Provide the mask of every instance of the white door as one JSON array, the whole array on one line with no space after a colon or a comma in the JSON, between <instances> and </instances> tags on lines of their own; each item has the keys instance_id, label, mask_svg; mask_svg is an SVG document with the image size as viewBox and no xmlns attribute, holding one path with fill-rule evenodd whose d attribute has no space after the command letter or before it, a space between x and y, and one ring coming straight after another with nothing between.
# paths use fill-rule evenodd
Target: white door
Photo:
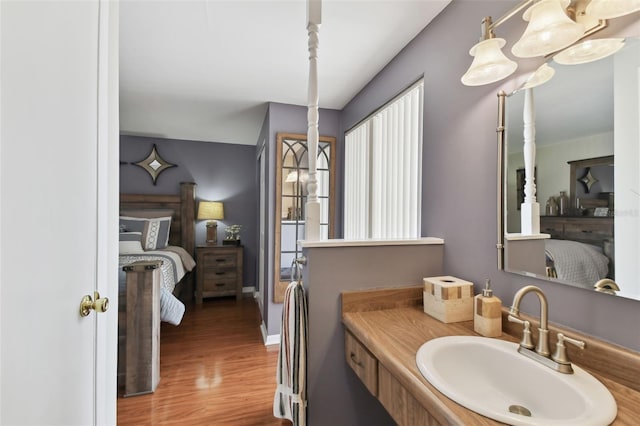
<instances>
[{"instance_id":1,"label":"white door","mask_svg":"<svg viewBox=\"0 0 640 426\"><path fill-rule=\"evenodd\" d=\"M117 3L106 1L0 1L0 383L0 425L73 425L116 424L117 293L117 195L118 191L117 90ZM81 317L79 311L81 297L96 290L112 301L108 312Z\"/></svg>"},{"instance_id":2,"label":"white door","mask_svg":"<svg viewBox=\"0 0 640 426\"><path fill-rule=\"evenodd\" d=\"M263 294L268 294L265 290L264 270L265 262L265 232L266 208L266 166L265 162L266 150L266 141L263 141L262 148L259 158L259 242L258 276L258 285L256 297L260 310L261 314L263 314Z\"/></svg>"}]
</instances>

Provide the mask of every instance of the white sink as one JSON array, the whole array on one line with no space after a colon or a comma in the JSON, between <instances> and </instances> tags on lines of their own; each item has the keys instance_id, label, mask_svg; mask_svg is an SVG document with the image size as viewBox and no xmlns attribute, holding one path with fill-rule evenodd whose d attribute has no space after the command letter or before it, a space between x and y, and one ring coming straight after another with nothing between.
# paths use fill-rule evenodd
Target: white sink
<instances>
[{"instance_id":1,"label":"white sink","mask_svg":"<svg viewBox=\"0 0 640 426\"><path fill-rule=\"evenodd\" d=\"M574 374L559 373L517 352L518 345L510 342L476 336L448 336L431 340L421 346L416 355L416 363L423 376L442 393L459 404L475 412L498 421L514 425L608 425L616 418L617 406L612 395L602 383L580 367L573 365Z\"/></svg>"}]
</instances>

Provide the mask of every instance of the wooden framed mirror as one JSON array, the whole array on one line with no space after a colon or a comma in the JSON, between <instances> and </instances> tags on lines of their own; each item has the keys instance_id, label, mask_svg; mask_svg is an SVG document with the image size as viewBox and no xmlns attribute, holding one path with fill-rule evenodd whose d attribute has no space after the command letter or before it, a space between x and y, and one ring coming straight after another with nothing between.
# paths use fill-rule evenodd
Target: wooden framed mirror
<instances>
[{"instance_id":1,"label":"wooden framed mirror","mask_svg":"<svg viewBox=\"0 0 640 426\"><path fill-rule=\"evenodd\" d=\"M292 268L292 262L302 254L297 242L305 237L305 206L307 199L308 157L307 134L278 133L276 145L276 176L274 250L274 303L282 303L287 285L294 279ZM320 231L321 239L329 239L334 237L335 227L335 173L336 137L319 136L317 163L318 198L320 202Z\"/></svg>"}]
</instances>

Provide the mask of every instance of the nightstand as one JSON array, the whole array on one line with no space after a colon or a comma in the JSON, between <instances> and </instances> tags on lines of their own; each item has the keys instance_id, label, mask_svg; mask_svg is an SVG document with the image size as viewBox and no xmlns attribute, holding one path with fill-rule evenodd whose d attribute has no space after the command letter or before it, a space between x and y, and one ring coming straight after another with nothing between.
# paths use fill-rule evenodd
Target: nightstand
<instances>
[{"instance_id":1,"label":"nightstand","mask_svg":"<svg viewBox=\"0 0 640 426\"><path fill-rule=\"evenodd\" d=\"M243 277L243 246L197 246L196 251L196 304L202 304L203 298L210 297L218 297L235 295L237 301L242 297Z\"/></svg>"}]
</instances>

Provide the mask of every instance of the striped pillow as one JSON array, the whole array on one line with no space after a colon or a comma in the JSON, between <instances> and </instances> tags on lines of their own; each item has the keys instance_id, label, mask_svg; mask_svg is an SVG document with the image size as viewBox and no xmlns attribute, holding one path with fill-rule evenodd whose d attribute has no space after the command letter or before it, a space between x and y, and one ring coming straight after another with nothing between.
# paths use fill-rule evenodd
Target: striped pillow
<instances>
[{"instance_id":1,"label":"striped pillow","mask_svg":"<svg viewBox=\"0 0 640 426\"><path fill-rule=\"evenodd\" d=\"M153 250L164 249L168 244L171 221L171 217L149 218L141 218L122 216L120 218L120 228L124 228L125 232L140 232L142 236L142 246L144 250Z\"/></svg>"},{"instance_id":2,"label":"striped pillow","mask_svg":"<svg viewBox=\"0 0 640 426\"><path fill-rule=\"evenodd\" d=\"M144 251L141 244L142 234L141 232L121 232L119 240L119 254L134 254L143 253Z\"/></svg>"}]
</instances>

